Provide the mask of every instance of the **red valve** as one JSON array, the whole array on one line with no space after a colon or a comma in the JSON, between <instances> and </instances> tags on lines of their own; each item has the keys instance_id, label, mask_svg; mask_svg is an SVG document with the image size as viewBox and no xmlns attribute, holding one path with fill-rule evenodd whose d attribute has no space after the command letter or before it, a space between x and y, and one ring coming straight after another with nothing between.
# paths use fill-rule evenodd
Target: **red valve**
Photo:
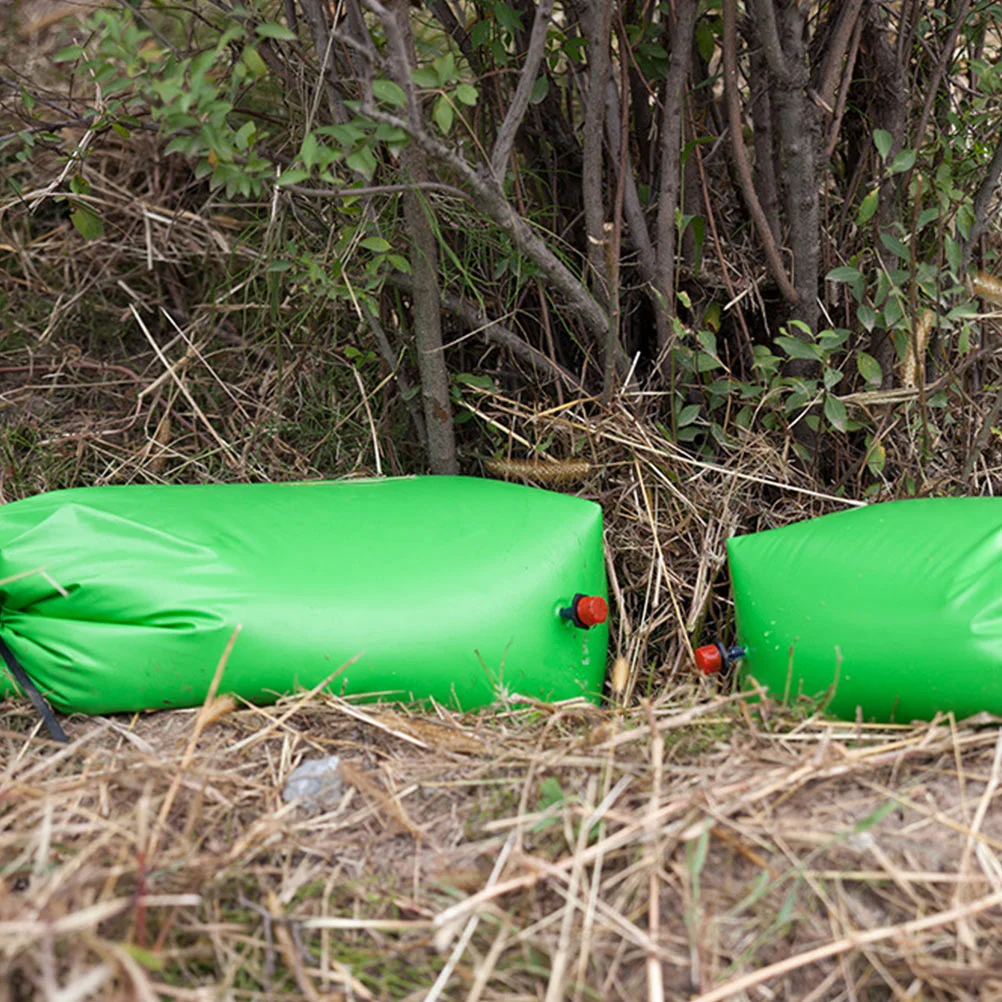
<instances>
[{"instance_id":1,"label":"red valve","mask_svg":"<svg viewBox=\"0 0 1002 1002\"><path fill-rule=\"evenodd\" d=\"M694 658L697 669L706 675L718 673L746 657L746 649L741 646L734 646L726 649L720 642L698 647L694 652Z\"/></svg>"},{"instance_id":2,"label":"red valve","mask_svg":"<svg viewBox=\"0 0 1002 1002\"><path fill-rule=\"evenodd\" d=\"M720 649L717 645L712 644L698 647L694 652L695 663L698 670L707 675L720 672L723 666L723 660Z\"/></svg>"},{"instance_id":3,"label":"red valve","mask_svg":"<svg viewBox=\"0 0 1002 1002\"><path fill-rule=\"evenodd\" d=\"M577 615L581 622L587 627L604 623L608 616L608 609L607 604L601 596L584 596L577 602Z\"/></svg>"},{"instance_id":4,"label":"red valve","mask_svg":"<svg viewBox=\"0 0 1002 1002\"><path fill-rule=\"evenodd\" d=\"M586 629L606 622L608 615L608 607L606 601L600 596L588 596L577 593L569 606L559 610L561 618L571 621L576 627Z\"/></svg>"}]
</instances>

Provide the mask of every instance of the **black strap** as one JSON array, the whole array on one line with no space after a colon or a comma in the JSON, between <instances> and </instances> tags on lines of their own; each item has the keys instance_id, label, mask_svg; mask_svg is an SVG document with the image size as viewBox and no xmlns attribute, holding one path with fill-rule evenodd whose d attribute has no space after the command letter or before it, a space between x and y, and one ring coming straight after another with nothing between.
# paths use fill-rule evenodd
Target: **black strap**
<instances>
[{"instance_id":1,"label":"black strap","mask_svg":"<svg viewBox=\"0 0 1002 1002\"><path fill-rule=\"evenodd\" d=\"M25 671L4 639L0 636L0 653L8 669L18 684L31 701L42 720L51 738L58 742L68 743L69 739L61 727L55 715Z\"/></svg>"}]
</instances>

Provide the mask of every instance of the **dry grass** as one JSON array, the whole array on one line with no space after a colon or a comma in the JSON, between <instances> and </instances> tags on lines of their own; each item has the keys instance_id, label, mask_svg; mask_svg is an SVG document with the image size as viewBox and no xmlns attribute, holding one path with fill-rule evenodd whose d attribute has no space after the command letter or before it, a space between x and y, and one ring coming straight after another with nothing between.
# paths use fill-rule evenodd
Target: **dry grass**
<instances>
[{"instance_id":1,"label":"dry grass","mask_svg":"<svg viewBox=\"0 0 1002 1002\"><path fill-rule=\"evenodd\" d=\"M873 729L784 715L681 685L629 713L571 705L430 720L397 710L351 707L329 696L274 709L241 708L202 728L196 712L154 714L127 720L73 718L73 744L60 748L28 734L35 722L13 710L2 733L4 771L0 786L0 978L10 999L608 998L981 999L1001 997L1002 822L994 805L1002 760L998 730L940 722L915 728ZM279 798L284 779L300 759L331 754L347 760L345 794L337 810L310 818Z\"/></svg>"}]
</instances>

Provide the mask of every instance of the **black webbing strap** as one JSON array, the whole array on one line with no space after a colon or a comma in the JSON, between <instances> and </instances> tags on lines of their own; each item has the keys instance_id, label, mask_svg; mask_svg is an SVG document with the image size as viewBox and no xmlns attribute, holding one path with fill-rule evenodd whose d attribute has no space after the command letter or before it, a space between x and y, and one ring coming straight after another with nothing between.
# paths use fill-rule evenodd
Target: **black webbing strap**
<instances>
[{"instance_id":1,"label":"black webbing strap","mask_svg":"<svg viewBox=\"0 0 1002 1002\"><path fill-rule=\"evenodd\" d=\"M17 683L29 698L43 722L51 738L56 741L68 743L69 739L61 727L55 715L37 688L31 680L4 639L0 636L0 653L8 669Z\"/></svg>"}]
</instances>

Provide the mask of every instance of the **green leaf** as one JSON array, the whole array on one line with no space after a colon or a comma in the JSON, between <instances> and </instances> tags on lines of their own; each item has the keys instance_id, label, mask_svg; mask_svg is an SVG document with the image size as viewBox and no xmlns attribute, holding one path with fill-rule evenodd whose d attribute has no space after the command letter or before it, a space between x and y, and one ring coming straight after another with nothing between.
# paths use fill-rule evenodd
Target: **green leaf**
<instances>
[{"instance_id":1,"label":"green leaf","mask_svg":"<svg viewBox=\"0 0 1002 1002\"><path fill-rule=\"evenodd\" d=\"M716 37L706 18L701 18L696 24L695 39L697 48L704 62L709 63L714 55L716 43Z\"/></svg>"},{"instance_id":2,"label":"green leaf","mask_svg":"<svg viewBox=\"0 0 1002 1002\"><path fill-rule=\"evenodd\" d=\"M966 202L958 206L956 218L957 229L965 240L970 239L970 234L974 221L974 214L973 209L970 203Z\"/></svg>"},{"instance_id":3,"label":"green leaf","mask_svg":"<svg viewBox=\"0 0 1002 1002\"><path fill-rule=\"evenodd\" d=\"M873 444L867 456L867 465L870 472L875 477L880 475L883 471L886 465L886 450L882 444L878 441Z\"/></svg>"},{"instance_id":4,"label":"green leaf","mask_svg":"<svg viewBox=\"0 0 1002 1002\"><path fill-rule=\"evenodd\" d=\"M407 98L402 88L397 84L391 81L383 79L377 79L372 82L372 90L376 98L387 103L398 107L402 107L406 104Z\"/></svg>"},{"instance_id":5,"label":"green leaf","mask_svg":"<svg viewBox=\"0 0 1002 1002\"><path fill-rule=\"evenodd\" d=\"M274 22L268 22L258 25L256 29L257 34L268 39L289 41L297 38L296 34L284 25Z\"/></svg>"},{"instance_id":6,"label":"green leaf","mask_svg":"<svg viewBox=\"0 0 1002 1002\"><path fill-rule=\"evenodd\" d=\"M960 273L962 261L962 248L959 242L952 236L946 235L944 241L944 251L951 269L955 276Z\"/></svg>"},{"instance_id":7,"label":"green leaf","mask_svg":"<svg viewBox=\"0 0 1002 1002\"><path fill-rule=\"evenodd\" d=\"M534 105L543 101L548 93L549 87L549 79L544 75L538 78L535 82L532 89L530 99L530 103Z\"/></svg>"},{"instance_id":8,"label":"green leaf","mask_svg":"<svg viewBox=\"0 0 1002 1002\"><path fill-rule=\"evenodd\" d=\"M889 174L897 174L909 170L914 166L916 159L916 150L901 150L895 157L889 169Z\"/></svg>"},{"instance_id":9,"label":"green leaf","mask_svg":"<svg viewBox=\"0 0 1002 1002\"><path fill-rule=\"evenodd\" d=\"M946 315L946 319L951 321L959 319L975 317L978 315L978 305L972 302L966 302L959 305L950 310Z\"/></svg>"},{"instance_id":10,"label":"green leaf","mask_svg":"<svg viewBox=\"0 0 1002 1002\"><path fill-rule=\"evenodd\" d=\"M131 943L123 943L122 947L124 951L143 967L151 971L163 971L167 962L167 958L150 950Z\"/></svg>"},{"instance_id":11,"label":"green leaf","mask_svg":"<svg viewBox=\"0 0 1002 1002\"><path fill-rule=\"evenodd\" d=\"M52 57L52 61L58 63L72 61L80 58L83 54L83 48L79 45L71 45L60 50Z\"/></svg>"},{"instance_id":12,"label":"green leaf","mask_svg":"<svg viewBox=\"0 0 1002 1002\"><path fill-rule=\"evenodd\" d=\"M920 230L933 221L937 220L940 214L940 210L938 206L934 206L926 209L920 214L917 223L917 229Z\"/></svg>"},{"instance_id":13,"label":"green leaf","mask_svg":"<svg viewBox=\"0 0 1002 1002\"><path fill-rule=\"evenodd\" d=\"M376 140L392 145L399 146L406 143L409 139L408 134L402 129L391 125L387 123L379 123L373 135Z\"/></svg>"},{"instance_id":14,"label":"green leaf","mask_svg":"<svg viewBox=\"0 0 1002 1002\"><path fill-rule=\"evenodd\" d=\"M78 206L71 215L71 222L84 239L90 240L99 238L104 235L104 226L102 218L86 206Z\"/></svg>"},{"instance_id":15,"label":"green leaf","mask_svg":"<svg viewBox=\"0 0 1002 1002\"><path fill-rule=\"evenodd\" d=\"M818 345L808 343L799 339L790 337L779 337L774 340L786 353L789 357L817 361L822 358L822 351Z\"/></svg>"},{"instance_id":16,"label":"green leaf","mask_svg":"<svg viewBox=\"0 0 1002 1002\"><path fill-rule=\"evenodd\" d=\"M437 74L439 85L444 86L450 83L455 79L456 73L455 57L449 52L435 60L433 64Z\"/></svg>"},{"instance_id":17,"label":"green leaf","mask_svg":"<svg viewBox=\"0 0 1002 1002\"><path fill-rule=\"evenodd\" d=\"M415 69L412 73L412 80L415 85L421 88L436 88L439 82L437 74L432 69L425 67Z\"/></svg>"},{"instance_id":18,"label":"green leaf","mask_svg":"<svg viewBox=\"0 0 1002 1002\"><path fill-rule=\"evenodd\" d=\"M872 218L878 208L879 200L879 188L875 188L866 195L861 204L856 219L857 225L861 225L868 221Z\"/></svg>"},{"instance_id":19,"label":"green leaf","mask_svg":"<svg viewBox=\"0 0 1002 1002\"><path fill-rule=\"evenodd\" d=\"M360 246L371 251L378 253L387 253L391 248L391 244L383 238L379 237L368 237L360 241Z\"/></svg>"},{"instance_id":20,"label":"green leaf","mask_svg":"<svg viewBox=\"0 0 1002 1002\"><path fill-rule=\"evenodd\" d=\"M876 129L873 134L874 143L882 160L886 160L891 148L893 144L893 137L890 132L880 129Z\"/></svg>"},{"instance_id":21,"label":"green leaf","mask_svg":"<svg viewBox=\"0 0 1002 1002\"><path fill-rule=\"evenodd\" d=\"M280 175L276 182L277 186L283 186L297 184L308 178L310 173L299 168L289 168Z\"/></svg>"},{"instance_id":22,"label":"green leaf","mask_svg":"<svg viewBox=\"0 0 1002 1002\"><path fill-rule=\"evenodd\" d=\"M877 325L877 315L874 311L873 307L868 307L865 303L861 303L856 310L856 318L864 327L868 332L873 330Z\"/></svg>"},{"instance_id":23,"label":"green leaf","mask_svg":"<svg viewBox=\"0 0 1002 1002\"><path fill-rule=\"evenodd\" d=\"M886 248L901 259L907 259L911 256L908 246L892 234L885 232L881 232L880 239Z\"/></svg>"},{"instance_id":24,"label":"green leaf","mask_svg":"<svg viewBox=\"0 0 1002 1002\"><path fill-rule=\"evenodd\" d=\"M857 368L860 374L868 384L875 385L879 385L882 381L883 376L881 367L878 361L871 355L865 352L859 351L856 357L856 362Z\"/></svg>"},{"instance_id":25,"label":"green leaf","mask_svg":"<svg viewBox=\"0 0 1002 1002\"><path fill-rule=\"evenodd\" d=\"M73 193L83 195L89 194L90 190L89 182L82 175L74 175L70 181L70 188Z\"/></svg>"},{"instance_id":26,"label":"green leaf","mask_svg":"<svg viewBox=\"0 0 1002 1002\"><path fill-rule=\"evenodd\" d=\"M843 378L843 373L838 369L831 367L825 367L823 374L823 383L826 390L832 390Z\"/></svg>"},{"instance_id":27,"label":"green leaf","mask_svg":"<svg viewBox=\"0 0 1002 1002\"><path fill-rule=\"evenodd\" d=\"M843 328L837 329L827 329L820 332L817 339L820 346L825 353L831 353L837 350L843 346L849 338L851 331Z\"/></svg>"},{"instance_id":28,"label":"green leaf","mask_svg":"<svg viewBox=\"0 0 1002 1002\"><path fill-rule=\"evenodd\" d=\"M318 154L319 146L315 133L311 132L306 135L303 141L300 152L300 157L306 168L310 169L315 166L318 161Z\"/></svg>"},{"instance_id":29,"label":"green leaf","mask_svg":"<svg viewBox=\"0 0 1002 1002\"><path fill-rule=\"evenodd\" d=\"M773 370L778 366L779 360L777 357L766 345L757 344L753 346L753 367L767 371Z\"/></svg>"},{"instance_id":30,"label":"green leaf","mask_svg":"<svg viewBox=\"0 0 1002 1002\"><path fill-rule=\"evenodd\" d=\"M861 833L876 825L890 814L898 805L897 801L891 800L886 802L854 825L854 832Z\"/></svg>"},{"instance_id":31,"label":"green leaf","mask_svg":"<svg viewBox=\"0 0 1002 1002\"><path fill-rule=\"evenodd\" d=\"M694 238L694 259L693 263L694 277L698 278L700 272L702 255L705 238L705 229L706 223L705 218L701 215L697 215L692 218L691 225Z\"/></svg>"},{"instance_id":32,"label":"green leaf","mask_svg":"<svg viewBox=\"0 0 1002 1002\"><path fill-rule=\"evenodd\" d=\"M865 281L859 270L849 266L843 266L832 269L826 276L827 281L843 282L849 285L856 302L862 301L865 289Z\"/></svg>"},{"instance_id":33,"label":"green leaf","mask_svg":"<svg viewBox=\"0 0 1002 1002\"><path fill-rule=\"evenodd\" d=\"M490 376L477 374L466 372L455 374L454 380L458 383L481 389L494 391L496 387L493 380Z\"/></svg>"},{"instance_id":34,"label":"green leaf","mask_svg":"<svg viewBox=\"0 0 1002 1002\"><path fill-rule=\"evenodd\" d=\"M557 779L553 777L548 777L541 782L540 787L539 809L544 810L564 800L565 794Z\"/></svg>"},{"instance_id":35,"label":"green leaf","mask_svg":"<svg viewBox=\"0 0 1002 1002\"><path fill-rule=\"evenodd\" d=\"M257 77L263 77L267 72L267 67L262 58L255 47L251 45L247 45L242 52L242 60L252 74Z\"/></svg>"},{"instance_id":36,"label":"green leaf","mask_svg":"<svg viewBox=\"0 0 1002 1002\"><path fill-rule=\"evenodd\" d=\"M788 892L783 904L777 914L776 923L781 928L786 926L791 920L798 890L798 886L795 882Z\"/></svg>"},{"instance_id":37,"label":"green leaf","mask_svg":"<svg viewBox=\"0 0 1002 1002\"><path fill-rule=\"evenodd\" d=\"M686 843L685 851L686 865L692 879L697 878L701 873L706 862L709 844L709 828L704 828L699 837Z\"/></svg>"},{"instance_id":38,"label":"green leaf","mask_svg":"<svg viewBox=\"0 0 1002 1002\"><path fill-rule=\"evenodd\" d=\"M451 130L454 118L454 111L450 101L445 95L441 95L437 100L434 107L433 114L435 121L442 133L447 135Z\"/></svg>"},{"instance_id":39,"label":"green leaf","mask_svg":"<svg viewBox=\"0 0 1002 1002\"><path fill-rule=\"evenodd\" d=\"M363 147L346 158L346 163L349 168L357 171L370 180L375 171L377 163L374 153L369 147Z\"/></svg>"},{"instance_id":40,"label":"green leaf","mask_svg":"<svg viewBox=\"0 0 1002 1002\"><path fill-rule=\"evenodd\" d=\"M476 104L479 98L479 93L476 87L466 83L458 85L455 91L455 95L457 100L464 105L472 107Z\"/></svg>"},{"instance_id":41,"label":"green leaf","mask_svg":"<svg viewBox=\"0 0 1002 1002\"><path fill-rule=\"evenodd\" d=\"M695 421L699 414L700 410L700 406L696 404L691 404L682 408L677 417L676 422L677 426L681 428L691 424Z\"/></svg>"},{"instance_id":42,"label":"green leaf","mask_svg":"<svg viewBox=\"0 0 1002 1002\"><path fill-rule=\"evenodd\" d=\"M825 416L834 428L842 432L846 431L847 412L844 403L838 398L830 394L826 394L824 406L824 410Z\"/></svg>"},{"instance_id":43,"label":"green leaf","mask_svg":"<svg viewBox=\"0 0 1002 1002\"><path fill-rule=\"evenodd\" d=\"M171 140L167 145L165 149L165 155L169 155L175 153L180 153L186 155L190 155L198 149L198 137L186 136L178 136Z\"/></svg>"},{"instance_id":44,"label":"green leaf","mask_svg":"<svg viewBox=\"0 0 1002 1002\"><path fill-rule=\"evenodd\" d=\"M238 130L234 138L234 142L238 149L243 150L247 149L256 131L256 124L252 121L248 121Z\"/></svg>"},{"instance_id":45,"label":"green leaf","mask_svg":"<svg viewBox=\"0 0 1002 1002\"><path fill-rule=\"evenodd\" d=\"M491 27L491 21L485 19L481 19L476 22L470 30L470 42L475 48L479 48L487 43L490 37Z\"/></svg>"}]
</instances>

